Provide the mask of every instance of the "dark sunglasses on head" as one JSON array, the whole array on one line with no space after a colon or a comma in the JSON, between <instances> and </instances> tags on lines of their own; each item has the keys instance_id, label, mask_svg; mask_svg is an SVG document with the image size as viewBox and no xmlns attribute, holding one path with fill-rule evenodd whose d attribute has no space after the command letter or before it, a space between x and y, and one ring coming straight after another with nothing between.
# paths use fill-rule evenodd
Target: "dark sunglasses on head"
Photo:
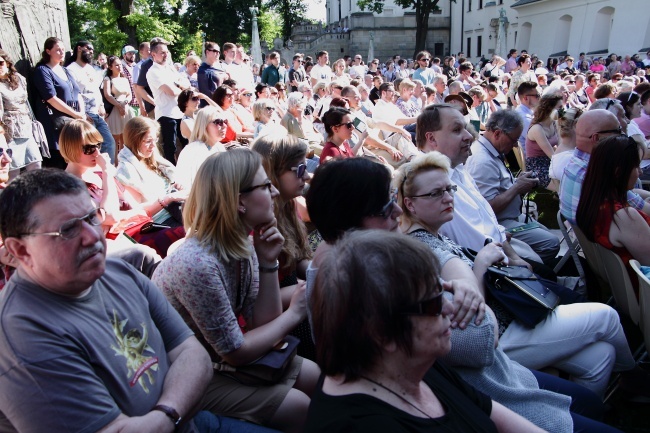
<instances>
[{"instance_id":1,"label":"dark sunglasses on head","mask_svg":"<svg viewBox=\"0 0 650 433\"><path fill-rule=\"evenodd\" d=\"M95 153L95 151L99 151L101 148L101 144L84 144L82 148L84 154L87 155L91 155Z\"/></svg>"},{"instance_id":2,"label":"dark sunglasses on head","mask_svg":"<svg viewBox=\"0 0 650 433\"><path fill-rule=\"evenodd\" d=\"M12 157L13 155L13 150L10 148L5 148L7 149L1 148L0 149L0 157L4 154L6 153L9 157Z\"/></svg>"},{"instance_id":3,"label":"dark sunglasses on head","mask_svg":"<svg viewBox=\"0 0 650 433\"><path fill-rule=\"evenodd\" d=\"M380 212L374 215L386 219L388 219L392 213L394 205L397 203L398 195L397 189L392 189L390 192L390 198L387 204L383 206Z\"/></svg>"},{"instance_id":4,"label":"dark sunglasses on head","mask_svg":"<svg viewBox=\"0 0 650 433\"><path fill-rule=\"evenodd\" d=\"M406 315L410 315L429 316L436 317L441 315L444 302L444 291L440 285L440 292L432 298L418 302L418 303L407 308L400 313Z\"/></svg>"},{"instance_id":5,"label":"dark sunglasses on head","mask_svg":"<svg viewBox=\"0 0 650 433\"><path fill-rule=\"evenodd\" d=\"M296 167L291 167L290 170L296 172L296 177L299 178L303 178L307 169L307 168L306 164L301 163Z\"/></svg>"},{"instance_id":6,"label":"dark sunglasses on head","mask_svg":"<svg viewBox=\"0 0 650 433\"><path fill-rule=\"evenodd\" d=\"M342 123L334 126L340 127L341 126L345 126L349 129L353 129L354 125L354 123L352 122L348 122L346 123Z\"/></svg>"},{"instance_id":7,"label":"dark sunglasses on head","mask_svg":"<svg viewBox=\"0 0 650 433\"><path fill-rule=\"evenodd\" d=\"M223 119L217 118L212 121L212 123L218 126L228 125L228 119Z\"/></svg>"}]
</instances>

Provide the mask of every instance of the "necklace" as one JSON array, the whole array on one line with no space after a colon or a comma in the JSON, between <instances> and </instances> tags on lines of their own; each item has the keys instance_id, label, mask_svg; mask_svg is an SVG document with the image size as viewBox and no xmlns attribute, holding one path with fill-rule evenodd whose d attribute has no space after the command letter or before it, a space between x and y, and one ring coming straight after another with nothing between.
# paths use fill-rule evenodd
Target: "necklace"
<instances>
[{"instance_id":1,"label":"necklace","mask_svg":"<svg viewBox=\"0 0 650 433\"><path fill-rule=\"evenodd\" d=\"M360 375L360 377L382 388L387 391L418 411L430 419L434 419L431 416L405 398L389 388L378 382L365 376Z\"/></svg>"}]
</instances>

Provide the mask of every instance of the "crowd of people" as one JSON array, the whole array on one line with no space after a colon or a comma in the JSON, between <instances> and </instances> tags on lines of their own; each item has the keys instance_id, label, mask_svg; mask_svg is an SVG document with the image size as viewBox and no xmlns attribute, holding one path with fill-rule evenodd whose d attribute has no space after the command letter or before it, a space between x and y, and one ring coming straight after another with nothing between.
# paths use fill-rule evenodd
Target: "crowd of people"
<instances>
[{"instance_id":1,"label":"crowd of people","mask_svg":"<svg viewBox=\"0 0 650 433\"><path fill-rule=\"evenodd\" d=\"M561 213L590 239L618 253L626 264L633 258L650 267L650 195L638 182L650 175L650 57L566 58L548 63L518 50L472 65L461 54L440 59L423 50L412 61L396 56L383 63L357 55L334 60L324 50L311 57L296 52L289 68L277 52L267 54L265 65L254 64L242 45L205 41L201 57L191 50L184 59L171 59L168 42L159 37L96 61L91 41L78 41L69 53L60 38L50 37L30 77L20 76L7 52L0 50L0 259L5 280L0 295L0 431L313 432L384 431L619 432L603 422L605 393L615 374L625 396L650 396L650 375L636 364L615 308L589 298L573 279L553 272L560 248L557 236L537 221L530 222L524 196L539 187L558 193ZM561 303L532 327L490 292L487 271L502 266L527 268L561 294Z\"/></svg>"}]
</instances>

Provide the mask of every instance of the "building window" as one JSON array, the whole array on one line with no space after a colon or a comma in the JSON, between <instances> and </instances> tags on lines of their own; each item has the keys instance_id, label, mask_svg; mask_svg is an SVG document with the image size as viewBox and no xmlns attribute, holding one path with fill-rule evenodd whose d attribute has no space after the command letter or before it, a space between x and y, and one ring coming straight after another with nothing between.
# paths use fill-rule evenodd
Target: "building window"
<instances>
[{"instance_id":1,"label":"building window","mask_svg":"<svg viewBox=\"0 0 650 433\"><path fill-rule=\"evenodd\" d=\"M503 4L503 0L499 0L499 5L502 5Z\"/></svg>"},{"instance_id":2,"label":"building window","mask_svg":"<svg viewBox=\"0 0 650 433\"><path fill-rule=\"evenodd\" d=\"M468 10L466 11L471 12L472 8L471 10L472 6L472 0L468 0Z\"/></svg>"},{"instance_id":3,"label":"building window","mask_svg":"<svg viewBox=\"0 0 650 433\"><path fill-rule=\"evenodd\" d=\"M482 36L477 36L477 56L482 56Z\"/></svg>"},{"instance_id":4,"label":"building window","mask_svg":"<svg viewBox=\"0 0 650 433\"><path fill-rule=\"evenodd\" d=\"M472 57L471 50L471 37L468 37L467 39L466 52L466 58L468 58L468 59Z\"/></svg>"},{"instance_id":5,"label":"building window","mask_svg":"<svg viewBox=\"0 0 650 433\"><path fill-rule=\"evenodd\" d=\"M482 9L483 7L483 0L478 0L478 9Z\"/></svg>"}]
</instances>

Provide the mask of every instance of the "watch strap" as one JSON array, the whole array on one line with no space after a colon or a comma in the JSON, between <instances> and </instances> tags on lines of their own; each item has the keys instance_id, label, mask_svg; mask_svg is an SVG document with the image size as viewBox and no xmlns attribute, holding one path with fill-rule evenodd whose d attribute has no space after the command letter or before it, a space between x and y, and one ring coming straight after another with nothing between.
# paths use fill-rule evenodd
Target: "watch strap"
<instances>
[{"instance_id":1,"label":"watch strap","mask_svg":"<svg viewBox=\"0 0 650 433\"><path fill-rule=\"evenodd\" d=\"M171 419L175 426L178 426L182 419L182 418L177 411L173 408L165 405L160 404L155 406L152 410L155 410L163 412L166 415Z\"/></svg>"}]
</instances>

